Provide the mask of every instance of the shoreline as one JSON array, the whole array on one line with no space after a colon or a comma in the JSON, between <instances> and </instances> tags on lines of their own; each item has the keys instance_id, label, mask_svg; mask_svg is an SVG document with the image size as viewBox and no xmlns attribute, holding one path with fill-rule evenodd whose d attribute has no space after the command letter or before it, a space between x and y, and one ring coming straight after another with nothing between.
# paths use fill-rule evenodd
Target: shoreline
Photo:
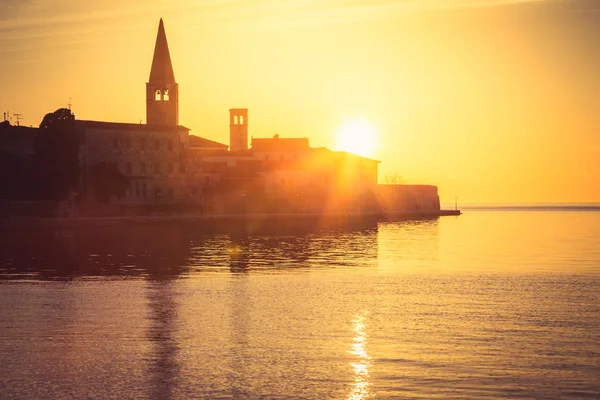
<instances>
[{"instance_id":1,"label":"shoreline","mask_svg":"<svg viewBox=\"0 0 600 400\"><path fill-rule=\"evenodd\" d=\"M0 230L20 228L33 228L46 227L65 228L143 225L178 224L198 224L198 228L205 227L214 227L218 226L225 227L230 224L241 225L257 225L268 226L273 224L316 223L332 224L362 222L381 222L403 220L436 218L443 216L456 216L461 215L461 210L430 210L424 211L389 212L384 213L370 212L346 212L312 213L303 212L287 213L273 213L189 215L139 216L85 217L55 217L51 218L33 217L10 217L0 222Z\"/></svg>"}]
</instances>

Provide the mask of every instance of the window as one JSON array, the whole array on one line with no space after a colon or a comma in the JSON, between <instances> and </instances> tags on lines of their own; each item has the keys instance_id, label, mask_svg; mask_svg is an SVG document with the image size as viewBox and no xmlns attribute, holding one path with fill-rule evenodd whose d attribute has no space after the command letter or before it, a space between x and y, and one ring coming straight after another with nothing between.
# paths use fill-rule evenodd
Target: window
<instances>
[{"instance_id":1,"label":"window","mask_svg":"<svg viewBox=\"0 0 600 400\"><path fill-rule=\"evenodd\" d=\"M157 174L161 173L160 172L160 165L158 162L154 164L154 172Z\"/></svg>"},{"instance_id":2,"label":"window","mask_svg":"<svg viewBox=\"0 0 600 400\"><path fill-rule=\"evenodd\" d=\"M126 172L129 174L133 173L132 172L132 164L131 162L127 162L126 167Z\"/></svg>"},{"instance_id":3,"label":"window","mask_svg":"<svg viewBox=\"0 0 600 400\"><path fill-rule=\"evenodd\" d=\"M155 150L159 150L160 148L160 141L161 140L157 139L155 141Z\"/></svg>"},{"instance_id":4,"label":"window","mask_svg":"<svg viewBox=\"0 0 600 400\"><path fill-rule=\"evenodd\" d=\"M146 172L146 164L145 162L141 162L141 172L142 174L146 174L147 170Z\"/></svg>"},{"instance_id":5,"label":"window","mask_svg":"<svg viewBox=\"0 0 600 400\"><path fill-rule=\"evenodd\" d=\"M141 138L140 141L140 146L142 150L145 150L146 148L146 140L145 138Z\"/></svg>"},{"instance_id":6,"label":"window","mask_svg":"<svg viewBox=\"0 0 600 400\"><path fill-rule=\"evenodd\" d=\"M169 151L172 151L173 149L173 140L168 140L168 147Z\"/></svg>"}]
</instances>

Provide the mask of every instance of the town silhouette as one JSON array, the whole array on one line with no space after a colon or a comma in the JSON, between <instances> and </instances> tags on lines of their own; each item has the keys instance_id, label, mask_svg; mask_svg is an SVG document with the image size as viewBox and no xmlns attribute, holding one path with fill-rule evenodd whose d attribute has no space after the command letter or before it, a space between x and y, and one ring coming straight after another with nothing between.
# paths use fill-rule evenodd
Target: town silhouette
<instances>
[{"instance_id":1,"label":"town silhouette","mask_svg":"<svg viewBox=\"0 0 600 400\"><path fill-rule=\"evenodd\" d=\"M129 221L138 221L135 217L160 216L233 217L278 219L282 216L293 214L294 218L355 217L381 218L457 214L457 210L441 210L437 187L429 185L406 185L396 176L389 176L383 184L378 183L378 161L346 152L311 147L307 137L288 138L277 135L265 138L249 137L249 111L244 108L229 109L230 144L225 144L194 135L179 120L179 86L176 81L162 18L159 24L149 78L146 84L146 124L78 120L70 108L62 108L47 114L37 128L13 125L6 119L0 125L0 207L2 220L18 224L25 216L59 220L79 218L82 224L91 223L87 218L130 217Z\"/></svg>"},{"instance_id":2,"label":"town silhouette","mask_svg":"<svg viewBox=\"0 0 600 400\"><path fill-rule=\"evenodd\" d=\"M600 398L600 162L600 113L598 0L490 0L190 1L76 2L69 0L5 0L0 11L0 399L513 399Z\"/></svg>"}]
</instances>

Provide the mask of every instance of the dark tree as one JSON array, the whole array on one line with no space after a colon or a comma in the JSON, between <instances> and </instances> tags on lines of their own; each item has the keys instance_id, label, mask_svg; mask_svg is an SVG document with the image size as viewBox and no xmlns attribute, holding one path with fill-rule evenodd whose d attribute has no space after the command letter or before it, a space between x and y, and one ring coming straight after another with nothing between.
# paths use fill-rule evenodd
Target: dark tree
<instances>
[{"instance_id":1,"label":"dark tree","mask_svg":"<svg viewBox=\"0 0 600 400\"><path fill-rule=\"evenodd\" d=\"M62 108L50 113L46 114L40 124L40 129L47 129L52 128L58 126L63 126L63 124L69 124L75 122L75 117L71 110L66 108Z\"/></svg>"},{"instance_id":2,"label":"dark tree","mask_svg":"<svg viewBox=\"0 0 600 400\"><path fill-rule=\"evenodd\" d=\"M46 200L57 200L66 199L77 185L79 177L79 133L75 124L75 117L69 109L61 108L52 113L47 114L43 119L40 125L40 130L36 140L34 154L34 168L38 191L38 198Z\"/></svg>"},{"instance_id":3,"label":"dark tree","mask_svg":"<svg viewBox=\"0 0 600 400\"><path fill-rule=\"evenodd\" d=\"M111 197L122 198L125 194L128 187L128 180L118 169L113 163L101 162L92 166L89 171L89 177L90 183L94 190L96 200L101 203L105 203L109 201Z\"/></svg>"}]
</instances>

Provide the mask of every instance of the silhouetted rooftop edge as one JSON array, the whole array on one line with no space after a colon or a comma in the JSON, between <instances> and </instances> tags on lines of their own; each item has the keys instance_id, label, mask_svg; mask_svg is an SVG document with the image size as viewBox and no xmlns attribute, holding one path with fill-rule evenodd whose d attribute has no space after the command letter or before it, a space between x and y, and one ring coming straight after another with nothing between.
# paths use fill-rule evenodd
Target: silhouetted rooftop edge
<instances>
[{"instance_id":1,"label":"silhouetted rooftop edge","mask_svg":"<svg viewBox=\"0 0 600 400\"><path fill-rule=\"evenodd\" d=\"M157 124L153 125L130 123L97 121L85 120L77 120L74 122L80 126L82 125L88 128L111 130L123 130L146 131L154 132L161 131L179 131L184 130L189 131L190 129L181 125L159 125Z\"/></svg>"},{"instance_id":2,"label":"silhouetted rooftop edge","mask_svg":"<svg viewBox=\"0 0 600 400\"><path fill-rule=\"evenodd\" d=\"M317 148L311 148L311 151L320 152L327 152L336 154L340 156L347 157L352 157L378 163L382 163L380 162L382 161L366 157L360 155L345 151L338 151L329 149L325 147L321 147Z\"/></svg>"},{"instance_id":3,"label":"silhouetted rooftop edge","mask_svg":"<svg viewBox=\"0 0 600 400\"><path fill-rule=\"evenodd\" d=\"M192 148L216 148L227 149L229 146L225 144L207 139L199 136L193 135L189 135L189 146Z\"/></svg>"},{"instance_id":4,"label":"silhouetted rooftop edge","mask_svg":"<svg viewBox=\"0 0 600 400\"><path fill-rule=\"evenodd\" d=\"M0 122L0 134L21 134L19 135L26 134L37 134L38 127L33 127L13 125L10 124L9 121Z\"/></svg>"},{"instance_id":5,"label":"silhouetted rooftop edge","mask_svg":"<svg viewBox=\"0 0 600 400\"><path fill-rule=\"evenodd\" d=\"M256 151L307 151L310 147L308 138L282 138L277 136L272 138L252 138L251 145L252 149Z\"/></svg>"}]
</instances>

